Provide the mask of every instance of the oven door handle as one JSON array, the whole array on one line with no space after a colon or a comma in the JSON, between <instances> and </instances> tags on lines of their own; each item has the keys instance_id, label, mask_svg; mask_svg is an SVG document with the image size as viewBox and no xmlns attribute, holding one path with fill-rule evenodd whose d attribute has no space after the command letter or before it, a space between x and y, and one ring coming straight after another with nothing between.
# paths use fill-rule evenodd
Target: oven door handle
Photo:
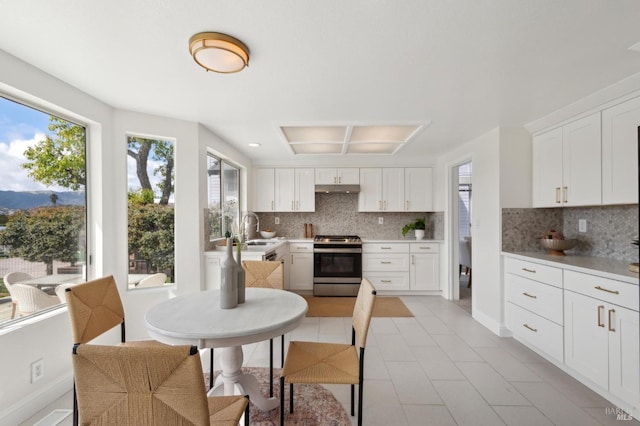
<instances>
[{"instance_id":1,"label":"oven door handle","mask_svg":"<svg viewBox=\"0 0 640 426\"><path fill-rule=\"evenodd\" d=\"M362 249L360 248L314 248L313 252L316 253L362 253Z\"/></svg>"}]
</instances>

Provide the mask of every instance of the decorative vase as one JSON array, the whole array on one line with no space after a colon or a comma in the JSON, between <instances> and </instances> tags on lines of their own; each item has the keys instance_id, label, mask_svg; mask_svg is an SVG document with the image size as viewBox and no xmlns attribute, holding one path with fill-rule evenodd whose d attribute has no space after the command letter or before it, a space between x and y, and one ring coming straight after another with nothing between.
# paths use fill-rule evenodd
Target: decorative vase
<instances>
[{"instance_id":1,"label":"decorative vase","mask_svg":"<svg viewBox=\"0 0 640 426\"><path fill-rule=\"evenodd\" d=\"M415 234L416 240L421 240L423 239L425 234L425 230L419 229L415 229Z\"/></svg>"},{"instance_id":2,"label":"decorative vase","mask_svg":"<svg viewBox=\"0 0 640 426\"><path fill-rule=\"evenodd\" d=\"M231 309L237 307L238 301L238 288L237 281L238 277L237 266L232 253L233 247L233 241L231 238L227 238L226 243L226 256L221 261L220 309Z\"/></svg>"},{"instance_id":3,"label":"decorative vase","mask_svg":"<svg viewBox=\"0 0 640 426\"><path fill-rule=\"evenodd\" d=\"M242 248L242 244L237 251L237 257L236 261L237 265L237 292L238 296L237 299L237 303L240 304L245 303L245 271L242 265L241 254Z\"/></svg>"}]
</instances>

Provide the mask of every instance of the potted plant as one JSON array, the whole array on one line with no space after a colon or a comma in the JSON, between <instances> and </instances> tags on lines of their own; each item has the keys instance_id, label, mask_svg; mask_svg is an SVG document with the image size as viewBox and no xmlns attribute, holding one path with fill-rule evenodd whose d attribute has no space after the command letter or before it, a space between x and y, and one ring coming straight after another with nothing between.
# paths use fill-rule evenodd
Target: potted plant
<instances>
[{"instance_id":1,"label":"potted plant","mask_svg":"<svg viewBox=\"0 0 640 426\"><path fill-rule=\"evenodd\" d=\"M404 238L409 231L414 230L416 239L419 240L423 239L426 227L426 218L416 218L414 222L405 225L402 229L402 234Z\"/></svg>"}]
</instances>

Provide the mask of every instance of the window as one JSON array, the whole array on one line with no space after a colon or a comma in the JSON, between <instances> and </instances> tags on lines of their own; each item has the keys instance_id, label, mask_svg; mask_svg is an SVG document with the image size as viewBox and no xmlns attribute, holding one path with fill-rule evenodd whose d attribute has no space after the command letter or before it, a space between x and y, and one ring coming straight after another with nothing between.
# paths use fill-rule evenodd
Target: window
<instances>
[{"instance_id":1,"label":"window","mask_svg":"<svg viewBox=\"0 0 640 426\"><path fill-rule=\"evenodd\" d=\"M209 219L209 239L212 240L228 236L233 233L233 223L239 223L240 217L240 172L239 168L208 153L207 156L207 173L208 195Z\"/></svg>"},{"instance_id":2,"label":"window","mask_svg":"<svg viewBox=\"0 0 640 426\"><path fill-rule=\"evenodd\" d=\"M87 256L86 147L86 130L84 126L4 98L0 96L0 324L45 310L62 302L55 290L64 298L63 286L85 281Z\"/></svg>"},{"instance_id":3,"label":"window","mask_svg":"<svg viewBox=\"0 0 640 426\"><path fill-rule=\"evenodd\" d=\"M148 287L156 287L174 282L175 263L174 240L174 141L127 136L128 148L128 248L129 262L128 289Z\"/></svg>"}]
</instances>

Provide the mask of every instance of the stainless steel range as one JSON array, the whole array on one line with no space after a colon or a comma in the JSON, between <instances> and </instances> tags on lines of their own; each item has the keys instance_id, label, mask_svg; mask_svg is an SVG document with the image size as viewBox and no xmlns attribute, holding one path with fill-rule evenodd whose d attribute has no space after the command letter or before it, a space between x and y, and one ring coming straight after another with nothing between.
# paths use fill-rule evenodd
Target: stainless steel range
<instances>
[{"instance_id":1,"label":"stainless steel range","mask_svg":"<svg viewBox=\"0 0 640 426\"><path fill-rule=\"evenodd\" d=\"M313 295L318 296L356 296L362 279L362 241L358 236L340 235L319 235L314 238L314 278Z\"/></svg>"}]
</instances>

